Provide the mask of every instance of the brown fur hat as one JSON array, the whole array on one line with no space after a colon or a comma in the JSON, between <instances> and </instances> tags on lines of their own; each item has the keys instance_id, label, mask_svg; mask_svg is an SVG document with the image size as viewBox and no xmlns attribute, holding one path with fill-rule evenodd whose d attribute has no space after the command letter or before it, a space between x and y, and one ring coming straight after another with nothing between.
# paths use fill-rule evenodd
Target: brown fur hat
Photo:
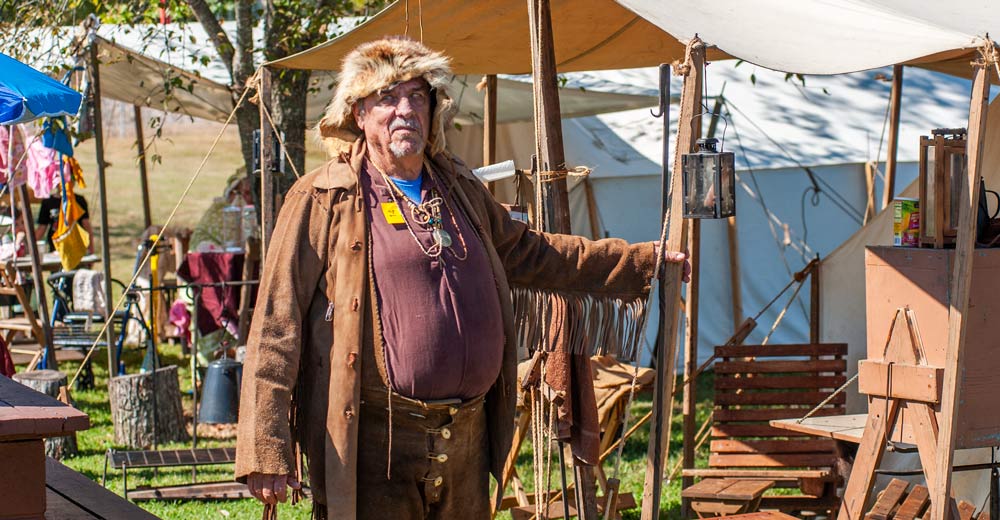
<instances>
[{"instance_id":1,"label":"brown fur hat","mask_svg":"<svg viewBox=\"0 0 1000 520\"><path fill-rule=\"evenodd\" d=\"M334 156L359 137L361 132L354 118L352 110L355 103L380 90L421 76L436 93L427 150L432 156L445 150L445 129L451 122L457 109L447 90L452 75L448 58L439 52L433 51L421 43L404 37L388 37L359 45L345 57L339 75L339 81L333 97L317 127L318 132L329 155Z\"/></svg>"}]
</instances>

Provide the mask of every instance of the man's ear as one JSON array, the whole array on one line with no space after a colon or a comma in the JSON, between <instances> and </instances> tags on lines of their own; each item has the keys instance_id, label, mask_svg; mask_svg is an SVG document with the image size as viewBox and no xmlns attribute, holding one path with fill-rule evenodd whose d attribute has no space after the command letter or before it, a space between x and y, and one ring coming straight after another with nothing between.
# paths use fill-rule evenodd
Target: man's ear
<instances>
[{"instance_id":1,"label":"man's ear","mask_svg":"<svg viewBox=\"0 0 1000 520\"><path fill-rule=\"evenodd\" d=\"M362 105L363 101L357 101L352 108L352 114L354 118L355 122L359 129L363 134L364 130L364 125L365 111Z\"/></svg>"}]
</instances>

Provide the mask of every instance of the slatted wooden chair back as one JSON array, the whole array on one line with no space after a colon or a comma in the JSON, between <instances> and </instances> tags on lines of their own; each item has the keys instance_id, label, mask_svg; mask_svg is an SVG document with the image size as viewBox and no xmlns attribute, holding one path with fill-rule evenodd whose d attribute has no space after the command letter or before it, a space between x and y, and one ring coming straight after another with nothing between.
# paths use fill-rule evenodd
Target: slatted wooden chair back
<instances>
[{"instance_id":1,"label":"slatted wooden chair back","mask_svg":"<svg viewBox=\"0 0 1000 520\"><path fill-rule=\"evenodd\" d=\"M834 440L803 436L770 426L769 420L799 418L830 397L834 390L845 383L847 344L799 344L795 345L748 345L716 347L715 380L715 404L711 434L709 468L720 471L720 477L729 473L735 476L760 474L777 482L779 487L799 487L802 494L798 498L766 497L761 507L779 507L783 510L809 510L807 496L835 499L835 485L829 485L837 456ZM845 413L845 396L842 392L828 401L814 415L839 415Z\"/></svg>"},{"instance_id":2,"label":"slatted wooden chair back","mask_svg":"<svg viewBox=\"0 0 1000 520\"><path fill-rule=\"evenodd\" d=\"M32 308L28 297L21 285L17 283L17 272L12 262L6 262L0 266L0 295L14 297L22 308L23 316L0 319L0 334L4 334L4 339L10 344L14 336L19 333L31 338L40 345L44 345L44 335L43 330Z\"/></svg>"}]
</instances>

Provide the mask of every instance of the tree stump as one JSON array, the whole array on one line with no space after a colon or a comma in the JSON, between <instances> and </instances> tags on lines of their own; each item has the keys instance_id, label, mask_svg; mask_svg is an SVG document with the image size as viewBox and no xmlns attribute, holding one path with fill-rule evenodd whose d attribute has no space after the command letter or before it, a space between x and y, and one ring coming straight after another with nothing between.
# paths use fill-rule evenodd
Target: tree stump
<instances>
[{"instance_id":1,"label":"tree stump","mask_svg":"<svg viewBox=\"0 0 1000 520\"><path fill-rule=\"evenodd\" d=\"M169 366L155 370L155 378L153 373L136 374L116 377L110 380L109 391L112 419L114 427L114 443L133 449L146 449L159 444L177 441L184 441L188 439L181 401L177 367Z\"/></svg>"},{"instance_id":2,"label":"tree stump","mask_svg":"<svg viewBox=\"0 0 1000 520\"><path fill-rule=\"evenodd\" d=\"M24 372L15 374L12 379L39 392L70 404L66 398L60 399L60 388L67 386L67 376L59 371L46 369ZM78 454L78 447L75 433L64 437L51 437L45 439L45 451L46 455L58 460Z\"/></svg>"}]
</instances>

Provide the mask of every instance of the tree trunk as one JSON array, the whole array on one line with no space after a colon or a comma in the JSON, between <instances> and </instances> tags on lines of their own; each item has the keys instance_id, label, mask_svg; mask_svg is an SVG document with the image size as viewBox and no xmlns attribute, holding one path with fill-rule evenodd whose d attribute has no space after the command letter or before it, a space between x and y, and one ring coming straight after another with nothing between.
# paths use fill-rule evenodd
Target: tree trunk
<instances>
[{"instance_id":1,"label":"tree trunk","mask_svg":"<svg viewBox=\"0 0 1000 520\"><path fill-rule=\"evenodd\" d=\"M177 441L184 441L188 439L181 401L177 369L176 365L155 370L155 379L152 373L135 374L111 378L109 386L109 393L114 431L114 443L136 449L156 448L158 444Z\"/></svg>"},{"instance_id":2,"label":"tree trunk","mask_svg":"<svg viewBox=\"0 0 1000 520\"><path fill-rule=\"evenodd\" d=\"M58 399L60 392L60 388L67 386L67 376L56 370L37 370L15 374L12 379L39 392ZM75 433L64 437L53 437L45 439L45 455L58 460L78 454L78 448Z\"/></svg>"},{"instance_id":3,"label":"tree trunk","mask_svg":"<svg viewBox=\"0 0 1000 520\"><path fill-rule=\"evenodd\" d=\"M306 104L310 75L309 71L280 70L274 74L272 87L273 91L272 101L274 122L282 136L288 156L281 158L286 162L283 174L275 176L277 184L276 193L284 195L296 181L295 170L301 175L305 174L305 164Z\"/></svg>"}]
</instances>

